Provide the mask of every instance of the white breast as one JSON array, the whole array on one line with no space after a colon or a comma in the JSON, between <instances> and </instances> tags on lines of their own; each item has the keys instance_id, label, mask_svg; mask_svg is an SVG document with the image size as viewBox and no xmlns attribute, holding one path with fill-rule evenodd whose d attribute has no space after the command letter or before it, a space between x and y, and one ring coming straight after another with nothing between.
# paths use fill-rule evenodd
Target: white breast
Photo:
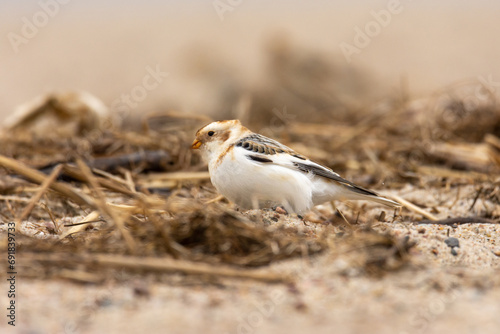
<instances>
[{"instance_id":1,"label":"white breast","mask_svg":"<svg viewBox=\"0 0 500 334\"><path fill-rule=\"evenodd\" d=\"M299 213L306 211L312 207L312 183L309 175L283 166L256 162L247 158L248 151L238 147L233 147L219 164L215 161L210 163L209 168L212 182L219 192L232 201L243 208L261 208L282 205L289 211Z\"/></svg>"}]
</instances>

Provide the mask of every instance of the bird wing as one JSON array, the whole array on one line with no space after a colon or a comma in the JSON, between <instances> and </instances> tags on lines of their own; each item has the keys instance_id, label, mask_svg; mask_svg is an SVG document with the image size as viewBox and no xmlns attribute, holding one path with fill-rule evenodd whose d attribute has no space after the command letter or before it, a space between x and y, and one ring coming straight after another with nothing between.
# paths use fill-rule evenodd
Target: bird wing
<instances>
[{"instance_id":1,"label":"bird wing","mask_svg":"<svg viewBox=\"0 0 500 334\"><path fill-rule=\"evenodd\" d=\"M308 159L294 151L290 148L282 144L277 141L259 134L253 133L237 141L234 145L237 147L241 147L246 150L250 152L258 153L262 155L268 155L268 156L280 154L287 154L299 159L304 160Z\"/></svg>"},{"instance_id":2,"label":"bird wing","mask_svg":"<svg viewBox=\"0 0 500 334\"><path fill-rule=\"evenodd\" d=\"M340 184L354 192L365 195L378 196L378 194L357 185L341 177L331 169L322 165L312 161L306 157L296 152L290 148L272 139L258 134L252 134L241 139L235 143L236 148L240 147L246 151L245 156L256 163L265 164L274 164L293 169L307 174L311 173L316 176L325 178L336 182Z\"/></svg>"}]
</instances>

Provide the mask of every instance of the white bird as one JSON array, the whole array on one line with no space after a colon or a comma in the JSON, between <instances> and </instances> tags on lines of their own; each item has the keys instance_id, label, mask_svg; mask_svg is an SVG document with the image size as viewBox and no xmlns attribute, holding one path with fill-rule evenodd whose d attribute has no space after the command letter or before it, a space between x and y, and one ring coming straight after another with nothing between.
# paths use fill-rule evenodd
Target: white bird
<instances>
[{"instance_id":1,"label":"white bird","mask_svg":"<svg viewBox=\"0 0 500 334\"><path fill-rule=\"evenodd\" d=\"M367 200L393 207L401 206L398 203L380 196L374 192L363 188L341 177L331 169L314 162L284 145L274 140L252 132L241 124L239 120L224 120L210 123L198 130L192 148L201 150L202 155L208 164L211 181L220 194L244 209L257 209L282 205L288 212L300 214L309 210L314 206L331 200Z\"/></svg>"}]
</instances>

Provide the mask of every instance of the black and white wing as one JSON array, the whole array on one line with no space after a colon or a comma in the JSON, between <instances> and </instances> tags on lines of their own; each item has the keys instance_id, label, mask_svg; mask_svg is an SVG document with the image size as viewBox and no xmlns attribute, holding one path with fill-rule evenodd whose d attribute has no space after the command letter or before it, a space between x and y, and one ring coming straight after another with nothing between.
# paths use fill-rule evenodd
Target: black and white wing
<instances>
[{"instance_id":1,"label":"black and white wing","mask_svg":"<svg viewBox=\"0 0 500 334\"><path fill-rule=\"evenodd\" d=\"M389 206L399 206L399 204L380 196L376 193L372 191L359 186L343 178L332 170L310 160L306 157L294 151L290 148L270 138L257 134L251 134L241 139L234 144L236 147L240 147L246 151L245 156L256 163L265 164L273 164L293 169L307 174L311 173L316 176L335 182L353 193L367 197L366 199L373 200Z\"/></svg>"}]
</instances>

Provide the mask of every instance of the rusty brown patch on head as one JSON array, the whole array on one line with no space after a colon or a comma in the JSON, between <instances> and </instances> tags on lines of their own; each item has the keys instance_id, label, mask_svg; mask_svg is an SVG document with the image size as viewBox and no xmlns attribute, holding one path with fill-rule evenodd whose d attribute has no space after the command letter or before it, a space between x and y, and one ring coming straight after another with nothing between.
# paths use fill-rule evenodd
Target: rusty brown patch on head
<instances>
[{"instance_id":1,"label":"rusty brown patch on head","mask_svg":"<svg viewBox=\"0 0 500 334\"><path fill-rule=\"evenodd\" d=\"M228 130L226 131L222 133L221 133L220 137L222 141L222 142L226 142L229 138L231 134L231 132L232 131Z\"/></svg>"},{"instance_id":2,"label":"rusty brown patch on head","mask_svg":"<svg viewBox=\"0 0 500 334\"><path fill-rule=\"evenodd\" d=\"M233 120L224 120L217 122L221 124L227 123L230 123L241 124L239 120L237 119Z\"/></svg>"},{"instance_id":3,"label":"rusty brown patch on head","mask_svg":"<svg viewBox=\"0 0 500 334\"><path fill-rule=\"evenodd\" d=\"M217 159L215 163L215 166L219 166L222 162L225 157L229 154L231 154L233 149L234 149L234 145L230 145Z\"/></svg>"}]
</instances>

